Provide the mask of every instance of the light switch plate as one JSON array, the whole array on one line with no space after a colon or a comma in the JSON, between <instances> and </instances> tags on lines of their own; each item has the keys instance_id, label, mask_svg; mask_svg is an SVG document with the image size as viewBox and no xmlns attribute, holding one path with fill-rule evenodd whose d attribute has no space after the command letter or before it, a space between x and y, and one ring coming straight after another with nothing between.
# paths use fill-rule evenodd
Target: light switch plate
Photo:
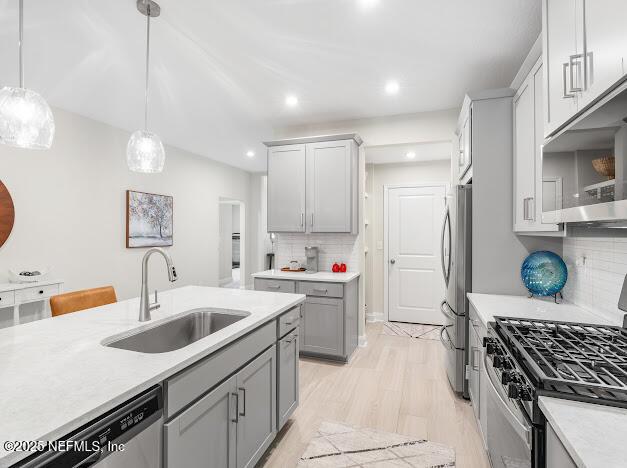
<instances>
[{"instance_id":1,"label":"light switch plate","mask_svg":"<svg viewBox=\"0 0 627 468\"><path fill-rule=\"evenodd\" d=\"M377 250L383 250L383 241L377 241Z\"/></svg>"}]
</instances>

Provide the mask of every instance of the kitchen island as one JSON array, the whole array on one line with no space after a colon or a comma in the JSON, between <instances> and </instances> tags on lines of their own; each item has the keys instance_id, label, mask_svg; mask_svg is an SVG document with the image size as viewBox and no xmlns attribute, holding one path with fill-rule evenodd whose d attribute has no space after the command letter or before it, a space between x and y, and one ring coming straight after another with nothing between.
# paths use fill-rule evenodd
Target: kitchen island
<instances>
[{"instance_id":1,"label":"kitchen island","mask_svg":"<svg viewBox=\"0 0 627 468\"><path fill-rule=\"evenodd\" d=\"M293 342L297 343L297 329L285 327L280 317L296 312L306 297L299 295L189 286L164 292L160 295L161 308L152 312L152 322L138 323L139 298L0 330L0 367L2 374L0 381L0 440L49 441L58 439L156 384L165 384L165 422L185 411L185 396L195 397L198 392L209 392L211 387L199 389L194 369L210 365L214 356L222 356L230 349L235 349L234 355L244 355L255 350L253 344L264 343L263 355L282 347L277 345L283 332L294 335ZM199 308L247 315L235 323L177 350L161 353L144 353L104 346L113 338L154 326L160 322ZM9 466L30 454L8 451L3 447L0 451L0 466ZM263 442L267 446L276 433L280 417L275 417L272 437ZM238 371L236 358L232 372Z\"/></svg>"}]
</instances>

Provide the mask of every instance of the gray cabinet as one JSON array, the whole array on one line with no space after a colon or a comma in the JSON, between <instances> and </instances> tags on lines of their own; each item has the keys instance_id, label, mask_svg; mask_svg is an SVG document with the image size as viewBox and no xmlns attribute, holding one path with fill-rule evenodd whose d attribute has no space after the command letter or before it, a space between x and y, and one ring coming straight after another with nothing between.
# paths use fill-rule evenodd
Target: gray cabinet
<instances>
[{"instance_id":1,"label":"gray cabinet","mask_svg":"<svg viewBox=\"0 0 627 468\"><path fill-rule=\"evenodd\" d=\"M470 398L484 444L486 446L488 428L487 425L487 377L483 359L484 355L483 340L487 335L487 330L479 318L477 312L470 303L469 314L469 362L466 373L469 383L469 394Z\"/></svg>"},{"instance_id":2,"label":"gray cabinet","mask_svg":"<svg viewBox=\"0 0 627 468\"><path fill-rule=\"evenodd\" d=\"M344 356L344 313L343 300L341 299L308 296L303 306L303 318L301 321L301 351L318 355L334 357Z\"/></svg>"},{"instance_id":3,"label":"gray cabinet","mask_svg":"<svg viewBox=\"0 0 627 468\"><path fill-rule=\"evenodd\" d=\"M278 320L279 337L292 328L299 327L299 337L300 353L304 355L347 361L358 346L358 314L359 302L358 282L357 278L347 283L339 283L308 281L297 281L275 280L267 278L255 278L255 290L282 292L294 291L307 296L305 303L300 306L300 319L295 311L292 315L286 314ZM275 283L290 283L290 287L283 287L277 290ZM272 285L275 289L268 289L268 284Z\"/></svg>"},{"instance_id":4,"label":"gray cabinet","mask_svg":"<svg viewBox=\"0 0 627 468\"><path fill-rule=\"evenodd\" d=\"M268 146L268 232L345 233L358 234L359 183L358 146L361 142L357 135L339 135L335 137L306 138L264 143Z\"/></svg>"},{"instance_id":5,"label":"gray cabinet","mask_svg":"<svg viewBox=\"0 0 627 468\"><path fill-rule=\"evenodd\" d=\"M269 232L305 232L306 196L306 146L301 144L280 146L268 148L267 208Z\"/></svg>"},{"instance_id":6,"label":"gray cabinet","mask_svg":"<svg viewBox=\"0 0 627 468\"><path fill-rule=\"evenodd\" d=\"M236 378L232 377L195 403L178 416L164 425L164 459L166 468L235 468L236 454L236 417L237 407Z\"/></svg>"},{"instance_id":7,"label":"gray cabinet","mask_svg":"<svg viewBox=\"0 0 627 468\"><path fill-rule=\"evenodd\" d=\"M543 0L543 49L545 69L545 137L554 134L580 111L584 110L618 83L623 80L626 72L625 61L627 54L627 36L624 31L624 18L627 13L627 2L619 0Z\"/></svg>"},{"instance_id":8,"label":"gray cabinet","mask_svg":"<svg viewBox=\"0 0 627 468\"><path fill-rule=\"evenodd\" d=\"M558 224L542 223L542 208L543 204L542 191L542 146L544 142L543 131L543 118L542 63L540 59L534 66L517 92L513 102L514 140L514 188L513 192L514 200L514 232L531 234L539 232L554 232L558 235L564 235Z\"/></svg>"},{"instance_id":9,"label":"gray cabinet","mask_svg":"<svg viewBox=\"0 0 627 468\"><path fill-rule=\"evenodd\" d=\"M277 348L278 370L277 393L278 391L277 406L277 430L281 430L287 421L299 404L299 331L297 328L281 339L278 343Z\"/></svg>"},{"instance_id":10,"label":"gray cabinet","mask_svg":"<svg viewBox=\"0 0 627 468\"><path fill-rule=\"evenodd\" d=\"M352 184L351 176L353 172L350 140L313 143L307 145L307 198L308 232L317 233L332 232L352 232L351 193Z\"/></svg>"},{"instance_id":11,"label":"gray cabinet","mask_svg":"<svg viewBox=\"0 0 627 468\"><path fill-rule=\"evenodd\" d=\"M469 362L467 372L469 383L469 394L475 416L479 421L480 417L480 376L481 348L479 336L474 326L469 326Z\"/></svg>"},{"instance_id":12,"label":"gray cabinet","mask_svg":"<svg viewBox=\"0 0 627 468\"><path fill-rule=\"evenodd\" d=\"M276 345L273 345L239 372L236 377L238 401L237 418L237 445L236 450L237 468L253 467L261 457L276 435Z\"/></svg>"}]
</instances>

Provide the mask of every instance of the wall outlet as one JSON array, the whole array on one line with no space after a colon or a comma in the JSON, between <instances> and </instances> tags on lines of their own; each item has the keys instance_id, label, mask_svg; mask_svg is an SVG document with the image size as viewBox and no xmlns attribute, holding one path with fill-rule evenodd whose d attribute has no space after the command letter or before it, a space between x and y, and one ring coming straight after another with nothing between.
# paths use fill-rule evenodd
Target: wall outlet
<instances>
[{"instance_id":1,"label":"wall outlet","mask_svg":"<svg viewBox=\"0 0 627 468\"><path fill-rule=\"evenodd\" d=\"M377 241L376 246L378 251L379 250L383 250L383 241Z\"/></svg>"}]
</instances>

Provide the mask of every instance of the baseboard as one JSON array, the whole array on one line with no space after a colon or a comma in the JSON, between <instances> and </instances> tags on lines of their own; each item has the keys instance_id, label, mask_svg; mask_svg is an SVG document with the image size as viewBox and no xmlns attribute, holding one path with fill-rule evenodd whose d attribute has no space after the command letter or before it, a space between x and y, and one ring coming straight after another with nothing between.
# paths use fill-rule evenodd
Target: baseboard
<instances>
[{"instance_id":1,"label":"baseboard","mask_svg":"<svg viewBox=\"0 0 627 468\"><path fill-rule=\"evenodd\" d=\"M366 322L371 323L377 322L381 322L385 321L383 312L373 312L375 313L370 313L366 314Z\"/></svg>"},{"instance_id":2,"label":"baseboard","mask_svg":"<svg viewBox=\"0 0 627 468\"><path fill-rule=\"evenodd\" d=\"M367 347L367 336L365 335L361 335L358 339L358 346L361 347Z\"/></svg>"}]
</instances>

